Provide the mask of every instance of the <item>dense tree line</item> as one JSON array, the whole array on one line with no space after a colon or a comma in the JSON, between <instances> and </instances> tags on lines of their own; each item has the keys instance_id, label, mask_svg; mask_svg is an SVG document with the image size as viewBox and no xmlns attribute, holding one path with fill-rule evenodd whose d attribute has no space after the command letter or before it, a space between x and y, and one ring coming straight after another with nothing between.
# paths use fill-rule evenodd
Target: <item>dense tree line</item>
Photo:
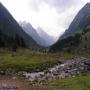
<instances>
[{"instance_id":1,"label":"dense tree line","mask_svg":"<svg viewBox=\"0 0 90 90\"><path fill-rule=\"evenodd\" d=\"M7 34L3 33L0 29L0 47L14 48L21 47L26 47L25 43L22 37L21 38L18 34L12 35Z\"/></svg>"},{"instance_id":2,"label":"dense tree line","mask_svg":"<svg viewBox=\"0 0 90 90\"><path fill-rule=\"evenodd\" d=\"M81 34L77 34L74 36L70 36L67 38L63 39L60 41L59 41L54 45L50 48L50 52L57 52L60 51L58 52L62 51L66 51L70 52L72 49L80 44L82 40L81 39Z\"/></svg>"},{"instance_id":3,"label":"dense tree line","mask_svg":"<svg viewBox=\"0 0 90 90\"><path fill-rule=\"evenodd\" d=\"M83 44L81 48L83 49L84 48L86 49L87 48L87 44L90 42L88 41L89 39L87 35L87 33L89 33L90 32L90 28L86 28L83 30L81 31L83 32L77 33L75 35L67 37L67 38L60 40L55 44L52 46L51 45L50 52L56 53L54 52L60 52L64 51L71 52L75 50L80 44ZM84 47L83 46L84 44Z\"/></svg>"}]
</instances>

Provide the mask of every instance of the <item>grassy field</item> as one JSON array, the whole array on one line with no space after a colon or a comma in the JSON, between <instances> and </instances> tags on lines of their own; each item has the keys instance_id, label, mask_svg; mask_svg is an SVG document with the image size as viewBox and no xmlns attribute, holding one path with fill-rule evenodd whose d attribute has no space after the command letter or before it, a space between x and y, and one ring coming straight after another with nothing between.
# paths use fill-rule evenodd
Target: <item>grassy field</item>
<instances>
[{"instance_id":1,"label":"grassy field","mask_svg":"<svg viewBox=\"0 0 90 90\"><path fill-rule=\"evenodd\" d=\"M2 70L4 71L8 69L10 72L10 70L13 71L17 72L18 71L29 71L29 72L33 70L40 69L46 69L50 64L54 64L58 62L60 60L67 58L72 58L72 55L66 54L64 58L62 55L56 54L47 54L39 52L35 52L27 49L24 50L18 50L15 55L12 55L12 52L9 52L1 50L0 53L0 68L1 72Z\"/></svg>"},{"instance_id":2,"label":"grassy field","mask_svg":"<svg viewBox=\"0 0 90 90\"><path fill-rule=\"evenodd\" d=\"M22 71L29 71L29 72L38 69L36 68L42 69L46 69L50 64L54 64L61 60L67 60L73 58L77 56L77 57L81 57L82 55L81 56L79 55L66 53L62 54L53 54L47 53L35 52L28 49L21 49L23 50L18 50L14 56L12 53L12 52L5 50L6 51L0 50L0 71L4 71L8 70L10 72L15 71L13 72ZM90 73L87 74L83 76L76 77L63 79L59 80L56 80L50 83L46 86L31 86L31 89L29 90L90 90ZM88 57L90 56L88 53Z\"/></svg>"},{"instance_id":3,"label":"grassy field","mask_svg":"<svg viewBox=\"0 0 90 90\"><path fill-rule=\"evenodd\" d=\"M50 85L51 87L48 89L51 90L90 90L90 73L86 74L87 75L77 77L69 78L64 79L60 80L53 81ZM52 89L50 89L50 88L51 88Z\"/></svg>"},{"instance_id":4,"label":"grassy field","mask_svg":"<svg viewBox=\"0 0 90 90\"><path fill-rule=\"evenodd\" d=\"M63 54L51 54L47 53L35 52L28 49L24 49L22 50L18 50L15 55L12 55L12 52L6 51L1 50L0 53L0 71L4 70L2 71L4 71L8 69L10 71L16 71L14 72L21 71L30 71L28 72L38 69L42 69L40 70L45 69L47 69L49 65L54 64L61 60L67 60L77 56L78 57L77 55L65 53Z\"/></svg>"},{"instance_id":5,"label":"grassy field","mask_svg":"<svg viewBox=\"0 0 90 90\"><path fill-rule=\"evenodd\" d=\"M90 90L90 73L88 73L85 75L75 77L62 79L60 80L56 80L52 82L45 86L41 86L43 85L39 86L41 85L37 86L31 86L30 90Z\"/></svg>"}]
</instances>

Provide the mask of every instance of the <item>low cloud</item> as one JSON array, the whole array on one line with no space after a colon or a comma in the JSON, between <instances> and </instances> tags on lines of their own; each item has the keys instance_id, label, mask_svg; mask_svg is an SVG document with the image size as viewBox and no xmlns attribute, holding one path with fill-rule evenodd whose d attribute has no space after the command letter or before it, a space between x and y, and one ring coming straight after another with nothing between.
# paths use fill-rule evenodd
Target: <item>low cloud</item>
<instances>
[{"instance_id":1,"label":"low cloud","mask_svg":"<svg viewBox=\"0 0 90 90\"><path fill-rule=\"evenodd\" d=\"M77 5L81 5L85 3L90 1L90 0L30 0L30 4L33 8L34 9L39 10L39 6L43 3L44 3L48 4L50 8L54 8L61 13L62 12L63 12L72 7L75 6L77 7Z\"/></svg>"},{"instance_id":2,"label":"low cloud","mask_svg":"<svg viewBox=\"0 0 90 90\"><path fill-rule=\"evenodd\" d=\"M62 12L66 10L72 6L76 4L77 4L77 0L45 0L46 2L47 3L52 7L56 8L59 12ZM80 0L78 0L78 1L79 1Z\"/></svg>"}]
</instances>

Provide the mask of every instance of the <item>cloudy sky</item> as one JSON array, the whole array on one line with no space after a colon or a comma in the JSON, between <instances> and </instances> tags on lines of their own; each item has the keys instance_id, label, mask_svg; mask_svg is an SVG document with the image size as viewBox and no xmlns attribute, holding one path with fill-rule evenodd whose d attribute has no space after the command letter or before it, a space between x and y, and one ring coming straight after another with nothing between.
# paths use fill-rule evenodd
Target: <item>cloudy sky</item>
<instances>
[{"instance_id":1,"label":"cloudy sky","mask_svg":"<svg viewBox=\"0 0 90 90\"><path fill-rule=\"evenodd\" d=\"M71 22L79 10L88 2L90 2L90 0L0 0L4 5L10 12L13 16L18 22L21 21L26 21L31 23L33 27L37 29L38 30L37 28L40 27L44 30L51 35L55 36L59 36L61 34L68 28Z\"/></svg>"}]
</instances>

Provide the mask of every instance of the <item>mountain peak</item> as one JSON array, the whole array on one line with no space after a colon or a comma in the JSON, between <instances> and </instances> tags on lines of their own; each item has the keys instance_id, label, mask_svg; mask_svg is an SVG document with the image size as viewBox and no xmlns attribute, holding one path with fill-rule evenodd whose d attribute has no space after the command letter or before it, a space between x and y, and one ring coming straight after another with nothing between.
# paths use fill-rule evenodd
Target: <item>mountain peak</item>
<instances>
[{"instance_id":1,"label":"mountain peak","mask_svg":"<svg viewBox=\"0 0 90 90\"><path fill-rule=\"evenodd\" d=\"M48 35L48 33L47 33L40 27L37 28L37 30L33 28L31 24L30 23L25 21L26 22L20 22L20 24L24 31L36 41L39 45L44 47L48 47L55 43L57 40L55 37Z\"/></svg>"}]
</instances>

